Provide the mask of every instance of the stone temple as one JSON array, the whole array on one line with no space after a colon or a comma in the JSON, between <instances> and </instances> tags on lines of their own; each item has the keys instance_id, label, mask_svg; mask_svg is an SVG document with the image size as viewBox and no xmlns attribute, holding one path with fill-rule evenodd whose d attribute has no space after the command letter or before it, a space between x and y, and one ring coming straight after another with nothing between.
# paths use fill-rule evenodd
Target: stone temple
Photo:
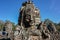
<instances>
[{"instance_id":1,"label":"stone temple","mask_svg":"<svg viewBox=\"0 0 60 40\"><path fill-rule=\"evenodd\" d=\"M56 26L52 23L49 23L47 26L46 22L41 22L40 12L38 8L34 6L33 2L29 0L27 1L23 3L22 2L22 7L20 9L18 21L18 24L15 31L12 30L12 24L8 22L9 23L5 24L5 26L2 31L1 33L0 31L0 39L2 40L60 40L59 37L60 39L59 33L55 27ZM8 38L9 39L7 39L7 38Z\"/></svg>"},{"instance_id":2,"label":"stone temple","mask_svg":"<svg viewBox=\"0 0 60 40\"><path fill-rule=\"evenodd\" d=\"M18 23L18 25L23 26L26 28L27 26L27 28L32 25L34 26L38 25L41 21L40 19L40 15L38 14L40 14L38 8L37 9L31 1L27 1L29 2L24 2L22 5L20 12Z\"/></svg>"}]
</instances>

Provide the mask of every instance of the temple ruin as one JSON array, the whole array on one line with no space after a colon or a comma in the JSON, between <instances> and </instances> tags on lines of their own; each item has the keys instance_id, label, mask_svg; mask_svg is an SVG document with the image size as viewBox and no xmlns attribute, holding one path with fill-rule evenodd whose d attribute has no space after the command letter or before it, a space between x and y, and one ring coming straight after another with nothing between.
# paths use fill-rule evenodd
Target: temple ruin
<instances>
[{"instance_id":1,"label":"temple ruin","mask_svg":"<svg viewBox=\"0 0 60 40\"><path fill-rule=\"evenodd\" d=\"M59 37L56 36L59 36L59 33L55 27L56 26L52 23L49 23L47 26L46 22L42 22L41 19L40 14L40 10L36 7L35 6L31 0L29 0L27 1L23 3L22 2L22 7L20 9L18 20L18 25L16 26L16 30L14 32L12 29L12 24L8 22L6 23L5 24L5 25L2 30L2 32L0 32L0 39L3 40L59 40Z\"/></svg>"}]
</instances>

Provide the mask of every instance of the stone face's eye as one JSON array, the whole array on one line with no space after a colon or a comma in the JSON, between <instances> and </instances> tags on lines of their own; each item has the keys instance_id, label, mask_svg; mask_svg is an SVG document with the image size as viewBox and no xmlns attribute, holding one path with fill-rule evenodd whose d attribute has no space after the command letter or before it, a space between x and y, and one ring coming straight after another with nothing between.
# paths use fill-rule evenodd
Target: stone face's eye
<instances>
[{"instance_id":1,"label":"stone face's eye","mask_svg":"<svg viewBox=\"0 0 60 40\"><path fill-rule=\"evenodd\" d=\"M31 16L27 14L26 14L25 18L30 20L31 18Z\"/></svg>"}]
</instances>

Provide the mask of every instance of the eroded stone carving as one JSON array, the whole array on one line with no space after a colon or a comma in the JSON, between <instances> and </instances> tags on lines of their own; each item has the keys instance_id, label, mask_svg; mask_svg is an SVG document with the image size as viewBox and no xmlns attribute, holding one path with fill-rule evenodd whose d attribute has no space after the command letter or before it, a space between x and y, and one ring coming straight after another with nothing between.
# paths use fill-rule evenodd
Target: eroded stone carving
<instances>
[{"instance_id":1,"label":"eroded stone carving","mask_svg":"<svg viewBox=\"0 0 60 40\"><path fill-rule=\"evenodd\" d=\"M6 33L5 35L2 35L2 32L0 32L0 38L5 37L3 38L7 37L5 38L10 38L11 40L58 40L60 39L56 36L58 35L59 37L59 31L58 33L54 25L54 24L49 23L48 26L45 22L41 22L38 8L35 7L33 3L34 2L28 1L22 4L22 9L21 7L20 12L18 20L18 25L16 26L16 30L14 32L12 29L12 24L9 22L5 23L5 25L3 29L3 34ZM57 39L57 38L58 38L59 39Z\"/></svg>"}]
</instances>

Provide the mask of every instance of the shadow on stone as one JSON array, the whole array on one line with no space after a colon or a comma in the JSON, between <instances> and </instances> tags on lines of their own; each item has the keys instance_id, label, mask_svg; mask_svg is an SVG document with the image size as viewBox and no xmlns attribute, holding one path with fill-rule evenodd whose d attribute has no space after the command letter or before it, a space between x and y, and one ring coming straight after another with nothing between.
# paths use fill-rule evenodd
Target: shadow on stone
<instances>
[{"instance_id":1,"label":"shadow on stone","mask_svg":"<svg viewBox=\"0 0 60 40\"><path fill-rule=\"evenodd\" d=\"M5 39L5 38L1 39L0 40L12 40L9 38Z\"/></svg>"}]
</instances>

